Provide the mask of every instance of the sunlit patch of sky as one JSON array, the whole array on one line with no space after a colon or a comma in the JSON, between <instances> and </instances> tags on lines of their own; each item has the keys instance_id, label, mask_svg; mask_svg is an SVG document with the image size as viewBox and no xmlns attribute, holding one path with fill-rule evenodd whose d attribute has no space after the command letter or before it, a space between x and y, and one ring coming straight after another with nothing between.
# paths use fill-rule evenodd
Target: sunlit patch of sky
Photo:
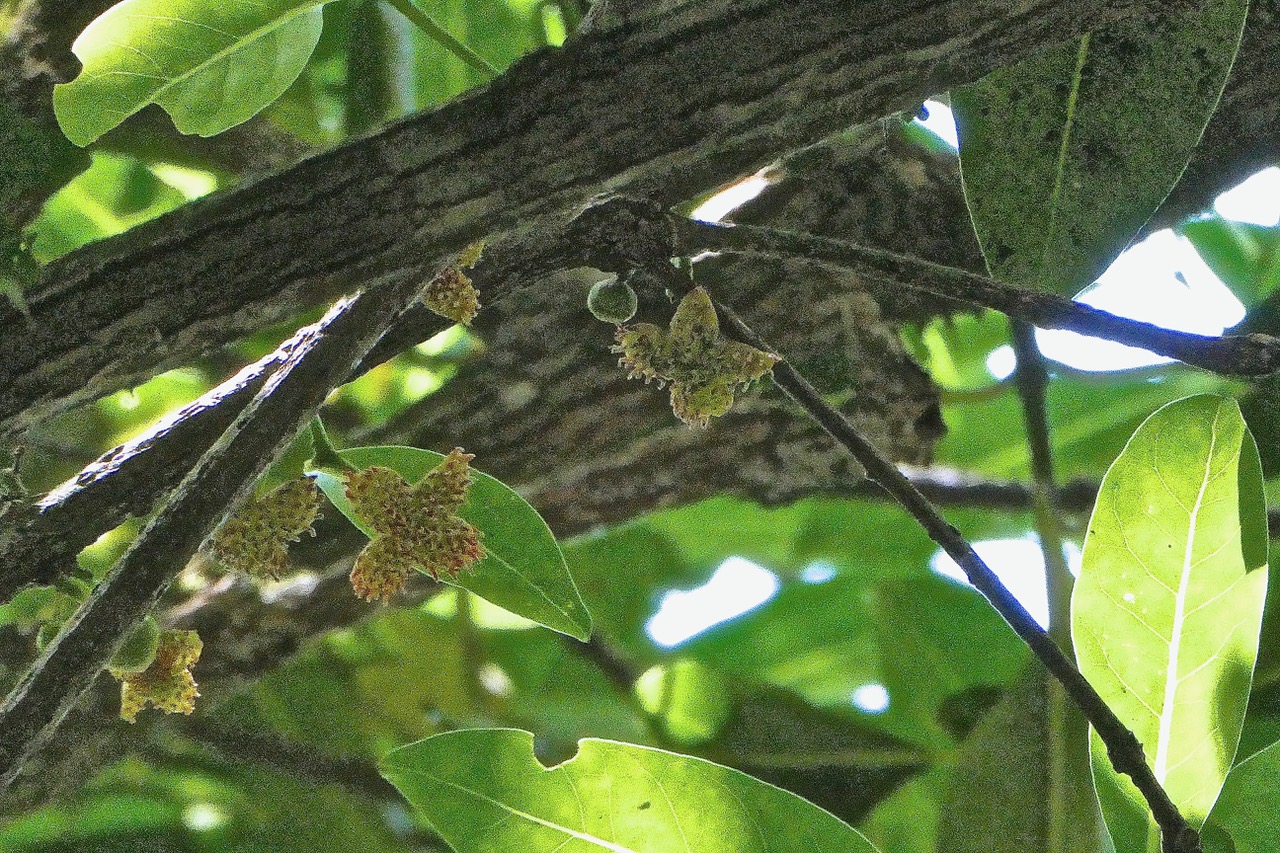
<instances>
[{"instance_id":1,"label":"sunlit patch of sky","mask_svg":"<svg viewBox=\"0 0 1280 853\"><path fill-rule=\"evenodd\" d=\"M756 173L729 186L705 200L689 214L692 219L713 223L718 222L735 210L758 196L772 183L765 170Z\"/></svg>"},{"instance_id":2,"label":"sunlit patch of sky","mask_svg":"<svg viewBox=\"0 0 1280 853\"><path fill-rule=\"evenodd\" d=\"M836 570L834 566L823 561L816 561L806 566L800 573L801 580L809 584L819 584L824 583L834 578L836 574Z\"/></svg>"},{"instance_id":3,"label":"sunlit patch of sky","mask_svg":"<svg viewBox=\"0 0 1280 853\"><path fill-rule=\"evenodd\" d=\"M1044 556L1036 536L1030 534L1020 538L982 540L972 543L975 551L1042 627L1047 627L1049 614ZM931 567L935 572L964 584L968 583L965 573L950 556L939 550L931 557ZM1069 567L1073 574L1078 574L1081 557L1080 549L1071 542L1065 545Z\"/></svg>"},{"instance_id":4,"label":"sunlit patch of sky","mask_svg":"<svg viewBox=\"0 0 1280 853\"><path fill-rule=\"evenodd\" d=\"M663 595L658 610L647 622L645 628L648 635L659 646L669 649L713 627L745 614L772 599L781 587L777 574L740 557L730 557L721 564L705 584L687 591L671 590Z\"/></svg>"},{"instance_id":5,"label":"sunlit patch of sky","mask_svg":"<svg viewBox=\"0 0 1280 853\"><path fill-rule=\"evenodd\" d=\"M958 149L958 137L952 111L946 104L935 100L926 100L924 106L927 116L915 119L915 123L927 129L954 149Z\"/></svg>"},{"instance_id":6,"label":"sunlit patch of sky","mask_svg":"<svg viewBox=\"0 0 1280 853\"><path fill-rule=\"evenodd\" d=\"M217 828L226 821L226 815L215 804L204 802L198 802L190 805L185 808L182 815L182 819L185 826L192 831L199 832L209 831Z\"/></svg>"},{"instance_id":7,"label":"sunlit patch of sky","mask_svg":"<svg viewBox=\"0 0 1280 853\"><path fill-rule=\"evenodd\" d=\"M1280 168L1273 166L1258 172L1233 188L1219 195L1214 204L1215 211L1221 216L1234 221L1270 227L1280 224Z\"/></svg>"},{"instance_id":8,"label":"sunlit patch of sky","mask_svg":"<svg viewBox=\"0 0 1280 853\"><path fill-rule=\"evenodd\" d=\"M1079 294L1076 300L1118 315L1150 322L1167 328L1217 336L1244 318L1244 306L1205 264L1190 242L1164 229L1129 248L1094 283ZM1171 360L1140 349L1060 330L1039 330L1036 339L1046 356L1071 367L1087 371L1112 371L1163 364ZM1280 169L1271 166L1217 197L1214 207L1218 215L1237 221L1269 226L1280 224ZM927 100L928 118L916 121L955 148L958 144L953 116L946 104ZM1004 346L992 352L987 361L988 370L997 380L1008 377L1015 367L1012 349Z\"/></svg>"},{"instance_id":9,"label":"sunlit patch of sky","mask_svg":"<svg viewBox=\"0 0 1280 853\"><path fill-rule=\"evenodd\" d=\"M869 714L880 714L888 710L890 703L890 697L887 689L883 684L875 683L869 683L859 687L852 693L851 703L860 710Z\"/></svg>"}]
</instances>

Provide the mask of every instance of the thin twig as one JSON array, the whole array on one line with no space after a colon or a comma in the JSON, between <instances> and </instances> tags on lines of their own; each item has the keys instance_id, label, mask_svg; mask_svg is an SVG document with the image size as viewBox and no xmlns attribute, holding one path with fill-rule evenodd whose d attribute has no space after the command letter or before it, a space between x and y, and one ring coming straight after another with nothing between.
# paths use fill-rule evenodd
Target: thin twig
<instances>
[{"instance_id":1,"label":"thin twig","mask_svg":"<svg viewBox=\"0 0 1280 853\"><path fill-rule=\"evenodd\" d=\"M148 613L187 560L226 513L247 495L257 477L301 430L333 387L344 381L352 368L376 343L391 322L419 295L419 282L406 278L340 301L297 347L230 427L190 471L156 516L0 706L0 790L8 787L27 763L51 738L64 716L93 682L133 626Z\"/></svg>"},{"instance_id":2,"label":"thin twig","mask_svg":"<svg viewBox=\"0 0 1280 853\"><path fill-rule=\"evenodd\" d=\"M1190 853L1201 850L1198 835L1182 816L1148 766L1141 744L1013 594L1005 587L964 538L889 460L885 458L785 360L774 367L774 382L814 420L826 433L850 452L872 478L905 508L931 537L963 569L971 584L981 592L1068 692L1105 743L1110 760L1117 771L1130 776L1146 800L1163 835L1166 853ZM722 320L740 340L767 351L774 351L729 308L716 304Z\"/></svg>"},{"instance_id":3,"label":"thin twig","mask_svg":"<svg viewBox=\"0 0 1280 853\"><path fill-rule=\"evenodd\" d=\"M810 262L842 269L909 288L999 311L1046 329L1065 329L1138 347L1226 376L1264 376L1280 371L1280 339L1260 333L1224 336L1207 336L1173 330L1118 316L1054 294L1023 290L971 272L881 250L819 236L748 225L717 225L684 219L676 220L682 254L696 254L701 250Z\"/></svg>"}]
</instances>

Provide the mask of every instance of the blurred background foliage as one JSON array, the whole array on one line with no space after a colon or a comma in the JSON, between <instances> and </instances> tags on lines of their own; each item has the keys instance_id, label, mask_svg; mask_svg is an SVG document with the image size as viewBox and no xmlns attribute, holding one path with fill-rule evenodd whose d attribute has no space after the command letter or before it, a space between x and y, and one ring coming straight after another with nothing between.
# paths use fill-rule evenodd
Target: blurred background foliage
<instances>
[{"instance_id":1,"label":"blurred background foliage","mask_svg":"<svg viewBox=\"0 0 1280 853\"><path fill-rule=\"evenodd\" d=\"M389 748L458 726L495 725L532 729L543 761L568 759L582 736L614 738L708 757L791 789L856 825L886 851L933 851L937 819L967 734L1028 664L1025 647L975 592L933 570L936 548L903 512L880 501L816 498L773 509L726 497L665 511L563 542L566 557L596 623L597 637L585 647L448 587L415 608L385 608L360 626L324 635L260 682L198 713L208 724L288 743L292 766L249 748L233 760L177 728L157 730L142 753L109 768L67 800L0 821L0 848L6 851L439 850L444 846L377 777L355 771L320 782L307 768L368 766ZM377 0L343 0L326 5L320 46L292 88L253 122L304 151L334 145L485 83L483 75ZM32 230L34 254L43 262L253 176L169 138L108 137L94 150L92 166L51 198ZM1009 340L1005 318L986 313L903 330L903 339L941 388L947 433L935 450L934 466L986 480L1028 480L1023 418L1011 383L990 373L987 359ZM102 454L211 388L291 334L294 326L265 331L235 347L54 419L31 433L22 472L32 493L44 493ZM1057 367L1049 391L1050 426L1060 477L1098 479L1142 419L1168 401L1199 391L1243 395L1240 385L1178 364L1102 375ZM340 443L380 424L445 385L484 342L457 328L416 347L333 393L324 415ZM429 7L434 20L500 70L538 47L561 44L585 10L569 0L438 0ZM1263 328L1280 278L1280 230L1205 215L1180 228ZM760 605L681 642L664 646L646 629L668 593L704 585L731 557L752 562L776 580ZM0 645L8 646L0 679L8 690L34 653L33 630L60 602L52 589L28 589L0 608ZM1277 655L1264 651L1244 749L1263 747L1280 731ZM972 541L1030 539L1030 513L960 508L947 516ZM82 564L100 575L138 530L136 521L108 534L81 556Z\"/></svg>"}]
</instances>

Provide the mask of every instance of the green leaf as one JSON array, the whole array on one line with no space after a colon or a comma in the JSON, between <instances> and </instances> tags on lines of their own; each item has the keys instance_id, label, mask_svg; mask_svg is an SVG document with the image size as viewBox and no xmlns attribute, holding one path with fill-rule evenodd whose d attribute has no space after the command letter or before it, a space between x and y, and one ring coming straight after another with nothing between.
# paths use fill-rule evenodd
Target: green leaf
<instances>
[{"instance_id":1,"label":"green leaf","mask_svg":"<svg viewBox=\"0 0 1280 853\"><path fill-rule=\"evenodd\" d=\"M994 277L1018 285L1071 295L1095 279L1134 236L1175 184L1214 109L1238 47L1248 0L1212 0L1193 13L1142 16L1091 34L997 72L951 95L960 138L960 158L966 197L988 268Z\"/></svg>"},{"instance_id":2,"label":"green leaf","mask_svg":"<svg viewBox=\"0 0 1280 853\"><path fill-rule=\"evenodd\" d=\"M93 21L71 46L84 68L74 81L54 87L54 111L66 136L83 147L149 104L156 103L167 111L181 132L210 136L247 120L278 98L300 74L319 38L322 25L321 5L331 0L287 0L211 2L204 0L123 0Z\"/></svg>"},{"instance_id":3,"label":"green leaf","mask_svg":"<svg viewBox=\"0 0 1280 853\"><path fill-rule=\"evenodd\" d=\"M878 635L882 680L890 694L890 708L881 718L895 734L938 745L951 745L955 738L948 728L948 699L954 708L957 697L978 695L1014 681L1025 666L1028 652L1009 627L980 594L967 585L930 573L918 578L885 583L875 592L876 610L872 623Z\"/></svg>"},{"instance_id":4,"label":"green leaf","mask_svg":"<svg viewBox=\"0 0 1280 853\"><path fill-rule=\"evenodd\" d=\"M411 69L414 61L414 37L417 30L404 16L379 0L360 0L351 10L346 86L344 90L346 131L350 135L358 135L376 128L386 121L406 114L415 108L414 77L405 69Z\"/></svg>"},{"instance_id":5,"label":"green leaf","mask_svg":"<svg viewBox=\"0 0 1280 853\"><path fill-rule=\"evenodd\" d=\"M1178 231L1190 241L1207 265L1246 306L1252 308L1274 293L1280 284L1280 228L1266 227L1214 217L1188 221L1179 226Z\"/></svg>"},{"instance_id":6,"label":"green leaf","mask_svg":"<svg viewBox=\"0 0 1280 853\"><path fill-rule=\"evenodd\" d=\"M489 475L473 470L473 481L460 516L482 531L486 557L454 579L443 577L442 581L467 589L504 608L560 632L585 641L591 634L591 617L580 596L554 536L535 509L510 488ZM382 446L342 450L342 457L360 470L376 465L391 468L413 484L445 458L440 454L412 447ZM334 506L371 538L376 534L356 513L347 498L343 478L321 470L312 475Z\"/></svg>"},{"instance_id":7,"label":"green leaf","mask_svg":"<svg viewBox=\"0 0 1280 853\"><path fill-rule=\"evenodd\" d=\"M941 808L938 849L954 853L1074 853L1078 851L1115 851L1102 821L1090 774L1085 720L1043 668L1035 663L1006 691L1002 700L984 717L965 744L956 763L954 779ZM1051 752L1057 743L1061 752L1056 758Z\"/></svg>"},{"instance_id":8,"label":"green leaf","mask_svg":"<svg viewBox=\"0 0 1280 853\"><path fill-rule=\"evenodd\" d=\"M1210 824L1226 831L1234 844L1234 853L1270 853L1275 850L1276 839L1280 837L1280 742L1244 760L1230 772L1209 818ZM1226 853L1230 848L1207 843L1206 850L1210 853Z\"/></svg>"},{"instance_id":9,"label":"green leaf","mask_svg":"<svg viewBox=\"0 0 1280 853\"><path fill-rule=\"evenodd\" d=\"M661 750L596 739L581 739L576 757L548 770L533 755L533 734L517 730L473 729L438 735L390 752L381 762L381 771L431 822L437 831L460 853L484 851L575 851L606 850L616 853L669 853L673 851L740 853L773 850L837 850L851 852L876 850L863 836L828 813L793 795L727 767Z\"/></svg>"},{"instance_id":10,"label":"green leaf","mask_svg":"<svg viewBox=\"0 0 1280 853\"><path fill-rule=\"evenodd\" d=\"M1142 743L1153 771L1183 815L1196 827L1204 822L1230 768L1242 728L1256 654L1266 584L1267 532L1259 457L1234 400L1206 395L1184 399L1161 408L1143 423L1104 478L1086 537L1081 572L1072 600L1072 631L1081 671ZM1119 849L1142 849L1125 844L1115 823L1124 820L1109 803L1103 779L1098 779L1105 813ZM1140 807L1141 801L1128 779L1115 780L1127 799ZM1095 762L1095 776L1111 772L1104 762Z\"/></svg>"},{"instance_id":11,"label":"green leaf","mask_svg":"<svg viewBox=\"0 0 1280 853\"><path fill-rule=\"evenodd\" d=\"M731 683L732 707L715 740L700 747L700 755L735 768L801 796L852 824L861 822L871 808L906 781L929 767L934 755L879 730L849 703L818 709L793 693L740 677Z\"/></svg>"}]
</instances>

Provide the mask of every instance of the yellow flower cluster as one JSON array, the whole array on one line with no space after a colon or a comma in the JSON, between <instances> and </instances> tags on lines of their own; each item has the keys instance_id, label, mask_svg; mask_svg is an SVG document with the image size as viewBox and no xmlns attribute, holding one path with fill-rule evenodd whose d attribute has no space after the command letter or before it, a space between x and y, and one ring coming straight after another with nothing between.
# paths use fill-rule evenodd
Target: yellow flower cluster
<instances>
[{"instance_id":1,"label":"yellow flower cluster","mask_svg":"<svg viewBox=\"0 0 1280 853\"><path fill-rule=\"evenodd\" d=\"M356 512L378 534L358 556L350 576L355 593L369 601L391 595L403 588L413 570L422 571L437 579L443 574L454 576L484 556L479 530L456 515L465 501L470 481L469 462L474 456L456 448L412 487L396 470L377 466L345 474L346 494Z\"/></svg>"},{"instance_id":2,"label":"yellow flower cluster","mask_svg":"<svg viewBox=\"0 0 1280 853\"><path fill-rule=\"evenodd\" d=\"M121 717L130 723L134 722L138 713L149 703L163 712L189 714L194 710L195 700L198 696L197 686L190 669L198 660L202 651L202 643L196 632L180 630L162 630L159 637L154 659L149 667L140 672L110 671L122 681Z\"/></svg>"},{"instance_id":3,"label":"yellow flower cluster","mask_svg":"<svg viewBox=\"0 0 1280 853\"><path fill-rule=\"evenodd\" d=\"M209 547L215 558L227 568L255 577L277 579L283 574L286 567L288 543L298 540L303 532L312 532L311 527L319 513L319 489L310 478L301 478L284 483L263 497L249 500L215 532Z\"/></svg>"},{"instance_id":4,"label":"yellow flower cluster","mask_svg":"<svg viewBox=\"0 0 1280 853\"><path fill-rule=\"evenodd\" d=\"M620 354L619 363L628 369L628 378L643 378L646 383L656 379L660 387L671 384L670 396L673 413L689 426L706 427L710 418L725 414L732 405L736 389L769 373L780 358L745 344L722 338L714 306L705 290L699 287L691 291L680 301L668 330L646 323L618 327L614 352Z\"/></svg>"}]
</instances>

